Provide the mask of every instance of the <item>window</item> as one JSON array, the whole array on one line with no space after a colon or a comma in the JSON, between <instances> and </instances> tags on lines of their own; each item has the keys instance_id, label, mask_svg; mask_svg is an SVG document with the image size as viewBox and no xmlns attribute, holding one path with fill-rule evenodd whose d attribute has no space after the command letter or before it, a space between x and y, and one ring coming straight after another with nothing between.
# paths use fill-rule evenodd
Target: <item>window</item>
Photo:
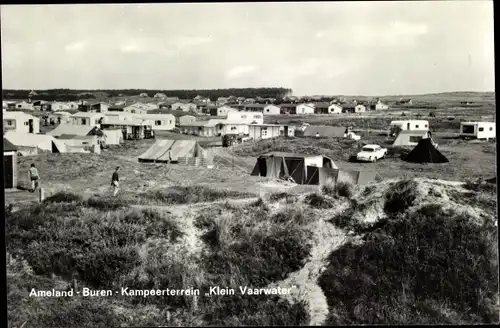
<instances>
[{"instance_id":1,"label":"window","mask_svg":"<svg viewBox=\"0 0 500 328\"><path fill-rule=\"evenodd\" d=\"M156 120L155 123L156 126L162 125L162 124L161 120Z\"/></svg>"},{"instance_id":2,"label":"window","mask_svg":"<svg viewBox=\"0 0 500 328\"><path fill-rule=\"evenodd\" d=\"M248 117L246 115L242 115L241 117L242 119L246 119Z\"/></svg>"},{"instance_id":3,"label":"window","mask_svg":"<svg viewBox=\"0 0 500 328\"><path fill-rule=\"evenodd\" d=\"M462 128L462 133L471 134L475 133L474 132L474 126L472 125L463 125Z\"/></svg>"},{"instance_id":4,"label":"window","mask_svg":"<svg viewBox=\"0 0 500 328\"><path fill-rule=\"evenodd\" d=\"M480 132L484 131L484 127L479 127L478 131Z\"/></svg>"},{"instance_id":5,"label":"window","mask_svg":"<svg viewBox=\"0 0 500 328\"><path fill-rule=\"evenodd\" d=\"M267 131L268 133L267 128L262 128L261 133L263 134L261 135L267 136Z\"/></svg>"},{"instance_id":6,"label":"window","mask_svg":"<svg viewBox=\"0 0 500 328\"><path fill-rule=\"evenodd\" d=\"M238 129L237 128L233 126L232 128L231 126L231 131Z\"/></svg>"},{"instance_id":7,"label":"window","mask_svg":"<svg viewBox=\"0 0 500 328\"><path fill-rule=\"evenodd\" d=\"M489 131L493 131L493 127L491 127L490 126Z\"/></svg>"},{"instance_id":8,"label":"window","mask_svg":"<svg viewBox=\"0 0 500 328\"><path fill-rule=\"evenodd\" d=\"M14 121L12 120L7 120L6 122L7 124L5 125L9 126L13 126L14 125Z\"/></svg>"},{"instance_id":9,"label":"window","mask_svg":"<svg viewBox=\"0 0 500 328\"><path fill-rule=\"evenodd\" d=\"M426 124L423 126L426 128L429 126Z\"/></svg>"},{"instance_id":10,"label":"window","mask_svg":"<svg viewBox=\"0 0 500 328\"><path fill-rule=\"evenodd\" d=\"M415 125L415 128L419 128L419 125Z\"/></svg>"},{"instance_id":11,"label":"window","mask_svg":"<svg viewBox=\"0 0 500 328\"><path fill-rule=\"evenodd\" d=\"M24 125L27 126L30 124L28 122L24 122Z\"/></svg>"},{"instance_id":12,"label":"window","mask_svg":"<svg viewBox=\"0 0 500 328\"><path fill-rule=\"evenodd\" d=\"M262 117L259 115L254 115L254 119L258 119Z\"/></svg>"},{"instance_id":13,"label":"window","mask_svg":"<svg viewBox=\"0 0 500 328\"><path fill-rule=\"evenodd\" d=\"M172 124L172 120L169 120L169 124Z\"/></svg>"},{"instance_id":14,"label":"window","mask_svg":"<svg viewBox=\"0 0 500 328\"><path fill-rule=\"evenodd\" d=\"M266 109L266 112L270 112L270 109Z\"/></svg>"}]
</instances>

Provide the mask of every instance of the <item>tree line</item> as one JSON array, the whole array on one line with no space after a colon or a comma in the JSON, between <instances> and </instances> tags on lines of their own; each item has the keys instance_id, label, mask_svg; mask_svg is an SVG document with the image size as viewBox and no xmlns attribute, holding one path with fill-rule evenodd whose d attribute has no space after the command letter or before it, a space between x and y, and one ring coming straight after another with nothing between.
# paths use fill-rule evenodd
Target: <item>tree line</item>
<instances>
[{"instance_id":1,"label":"tree line","mask_svg":"<svg viewBox=\"0 0 500 328\"><path fill-rule=\"evenodd\" d=\"M277 87L272 88L242 88L220 89L184 90L156 90L134 89L91 90L54 89L44 90L33 90L37 93L30 98L33 100L60 101L73 101L83 99L107 97L130 96L137 96L144 93L151 97L158 93L162 93L169 97L177 97L181 99L192 99L199 95L205 97L215 100L221 97L226 97L233 96L249 98L270 98L281 99L292 94L292 89ZM7 90L3 90L3 99L24 99L28 98L32 90Z\"/></svg>"}]
</instances>

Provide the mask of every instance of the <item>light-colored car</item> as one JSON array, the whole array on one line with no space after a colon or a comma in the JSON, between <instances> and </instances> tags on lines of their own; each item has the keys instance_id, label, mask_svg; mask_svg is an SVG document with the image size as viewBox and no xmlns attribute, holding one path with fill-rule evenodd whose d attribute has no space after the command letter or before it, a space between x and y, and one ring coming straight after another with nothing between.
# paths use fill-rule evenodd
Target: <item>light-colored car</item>
<instances>
[{"instance_id":1,"label":"light-colored car","mask_svg":"<svg viewBox=\"0 0 500 328\"><path fill-rule=\"evenodd\" d=\"M345 134L345 136L347 139L356 140L356 141L361 139L361 136L357 135L353 132L348 132L350 133Z\"/></svg>"},{"instance_id":2,"label":"light-colored car","mask_svg":"<svg viewBox=\"0 0 500 328\"><path fill-rule=\"evenodd\" d=\"M387 153L387 149L375 144L371 144L363 146L362 150L357 155L357 161L375 162L379 159L384 158Z\"/></svg>"}]
</instances>

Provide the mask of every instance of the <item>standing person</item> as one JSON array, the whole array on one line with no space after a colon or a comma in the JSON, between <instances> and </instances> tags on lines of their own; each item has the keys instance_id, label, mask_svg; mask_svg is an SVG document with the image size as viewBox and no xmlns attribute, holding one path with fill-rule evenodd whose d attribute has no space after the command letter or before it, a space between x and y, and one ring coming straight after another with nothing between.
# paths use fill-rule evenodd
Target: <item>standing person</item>
<instances>
[{"instance_id":1,"label":"standing person","mask_svg":"<svg viewBox=\"0 0 500 328\"><path fill-rule=\"evenodd\" d=\"M35 191L39 184L39 179L40 179L38 171L34 164L31 164L31 166L29 170L29 175L31 183L31 188L30 192L35 192Z\"/></svg>"},{"instance_id":2,"label":"standing person","mask_svg":"<svg viewBox=\"0 0 500 328\"><path fill-rule=\"evenodd\" d=\"M119 179L118 172L120 169L120 167L118 165L112 175L112 178L111 185L113 188L113 196L116 196L119 190Z\"/></svg>"}]
</instances>

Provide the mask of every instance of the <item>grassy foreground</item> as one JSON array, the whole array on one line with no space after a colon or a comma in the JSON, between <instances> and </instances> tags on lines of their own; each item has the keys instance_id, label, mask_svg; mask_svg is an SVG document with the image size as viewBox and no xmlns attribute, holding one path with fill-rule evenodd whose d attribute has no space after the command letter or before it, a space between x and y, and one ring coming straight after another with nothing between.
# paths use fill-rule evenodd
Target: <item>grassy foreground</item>
<instances>
[{"instance_id":1,"label":"grassy foreground","mask_svg":"<svg viewBox=\"0 0 500 328\"><path fill-rule=\"evenodd\" d=\"M279 192L245 205L213 204L189 217L177 217L161 208L135 208L124 202L60 193L39 204L5 209L7 251L12 260L8 264L8 313L11 326L17 327L26 322L25 327L56 326L93 327L97 326L266 325L307 325L312 315L309 308L313 301L306 296L294 302L277 295L257 295L204 296L211 286L264 288L280 282L306 265L314 247L315 222L324 218L348 236L348 240L325 256L326 266L316 283L320 286L328 305L325 324L468 324L498 322L498 271L495 187L475 180L459 186L410 180L381 183L358 190L347 182L334 186L326 186L311 194L299 196ZM147 297L41 298L28 297L31 288L63 290L72 286L74 280L79 288L116 289L127 286L134 289L183 288L200 288L200 296ZM165 203L173 204L213 200L217 197L191 189L192 198L164 196ZM328 213L345 204L347 208L334 215Z\"/></svg>"}]
</instances>

